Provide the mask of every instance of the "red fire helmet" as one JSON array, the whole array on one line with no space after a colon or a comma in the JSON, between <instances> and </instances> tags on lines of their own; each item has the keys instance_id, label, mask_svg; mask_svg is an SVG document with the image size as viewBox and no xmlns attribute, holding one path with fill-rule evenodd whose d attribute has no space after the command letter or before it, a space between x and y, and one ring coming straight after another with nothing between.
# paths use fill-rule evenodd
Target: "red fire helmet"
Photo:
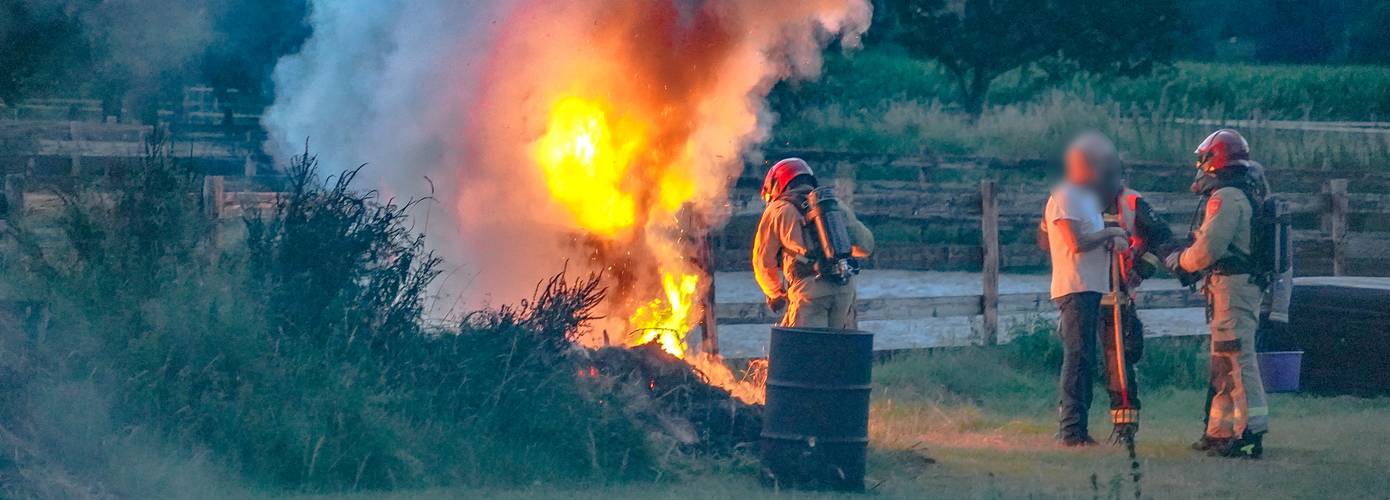
<instances>
[{"instance_id":1,"label":"red fire helmet","mask_svg":"<svg viewBox=\"0 0 1390 500\"><path fill-rule=\"evenodd\" d=\"M762 189L762 196L765 202L771 202L784 192L793 179L803 175L815 176L808 163L799 158L787 158L778 162L771 167L766 176Z\"/></svg>"},{"instance_id":2,"label":"red fire helmet","mask_svg":"<svg viewBox=\"0 0 1390 500\"><path fill-rule=\"evenodd\" d=\"M1198 156L1197 168L1206 172L1214 172L1242 160L1249 160L1250 152L1248 141L1236 131L1231 129L1220 129L1208 136L1199 146L1194 153Z\"/></svg>"}]
</instances>

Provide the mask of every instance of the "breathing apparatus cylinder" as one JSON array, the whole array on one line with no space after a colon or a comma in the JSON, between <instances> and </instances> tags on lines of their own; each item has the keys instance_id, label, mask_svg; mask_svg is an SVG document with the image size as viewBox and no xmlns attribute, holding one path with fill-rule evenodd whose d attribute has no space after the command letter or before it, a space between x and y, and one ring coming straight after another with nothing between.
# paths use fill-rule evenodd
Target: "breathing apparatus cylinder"
<instances>
[{"instance_id":1,"label":"breathing apparatus cylinder","mask_svg":"<svg viewBox=\"0 0 1390 500\"><path fill-rule=\"evenodd\" d=\"M853 275L859 273L859 267L852 254L852 241L849 234L849 221L847 213L840 204L834 193L833 188L827 186L814 189L807 197L805 213L808 225L813 228L819 248L816 269L819 278L841 284L846 284Z\"/></svg>"}]
</instances>

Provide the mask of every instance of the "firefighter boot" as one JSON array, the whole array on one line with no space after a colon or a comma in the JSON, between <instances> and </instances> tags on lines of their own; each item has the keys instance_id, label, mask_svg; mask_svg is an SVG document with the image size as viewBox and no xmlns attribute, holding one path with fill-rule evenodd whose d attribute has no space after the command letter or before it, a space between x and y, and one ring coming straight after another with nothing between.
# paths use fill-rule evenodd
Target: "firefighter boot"
<instances>
[{"instance_id":1,"label":"firefighter boot","mask_svg":"<svg viewBox=\"0 0 1390 500\"><path fill-rule=\"evenodd\" d=\"M1246 430L1239 439L1231 440L1230 446L1224 450L1221 456L1232 458L1238 458L1261 459L1263 452L1263 440L1264 432L1254 433Z\"/></svg>"},{"instance_id":2,"label":"firefighter boot","mask_svg":"<svg viewBox=\"0 0 1390 500\"><path fill-rule=\"evenodd\" d=\"M1240 440L1232 438L1214 438L1208 437L1204 438L1207 445L1206 455L1210 457L1234 457L1237 449L1236 443Z\"/></svg>"},{"instance_id":3,"label":"firefighter boot","mask_svg":"<svg viewBox=\"0 0 1390 500\"><path fill-rule=\"evenodd\" d=\"M1203 435L1200 439L1194 442L1190 447L1195 451L1205 452L1211 450L1216 442L1220 439Z\"/></svg>"}]
</instances>

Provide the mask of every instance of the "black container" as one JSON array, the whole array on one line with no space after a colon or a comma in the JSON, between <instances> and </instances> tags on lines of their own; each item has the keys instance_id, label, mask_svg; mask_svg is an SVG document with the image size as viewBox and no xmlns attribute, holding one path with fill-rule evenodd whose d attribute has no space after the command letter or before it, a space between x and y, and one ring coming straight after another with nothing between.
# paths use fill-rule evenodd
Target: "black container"
<instances>
[{"instance_id":1,"label":"black container","mask_svg":"<svg viewBox=\"0 0 1390 500\"><path fill-rule=\"evenodd\" d=\"M1350 395L1369 397L1390 395L1390 278L1331 278L1310 277L1296 279L1290 309L1291 324L1281 326L1276 323L1266 330L1261 341L1267 350L1303 350L1301 390L1320 395Z\"/></svg>"},{"instance_id":2,"label":"black container","mask_svg":"<svg viewBox=\"0 0 1390 500\"><path fill-rule=\"evenodd\" d=\"M867 332L831 329L772 327L761 449L766 479L778 487L862 491L868 439L868 419L873 351L873 335Z\"/></svg>"}]
</instances>

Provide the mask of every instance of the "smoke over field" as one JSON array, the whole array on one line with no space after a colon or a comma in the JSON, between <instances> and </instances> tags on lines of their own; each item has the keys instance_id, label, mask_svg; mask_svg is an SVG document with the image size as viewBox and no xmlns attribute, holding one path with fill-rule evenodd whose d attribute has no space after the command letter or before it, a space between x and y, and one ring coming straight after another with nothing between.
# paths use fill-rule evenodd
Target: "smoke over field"
<instances>
[{"instance_id":1,"label":"smoke over field","mask_svg":"<svg viewBox=\"0 0 1390 500\"><path fill-rule=\"evenodd\" d=\"M852 48L869 25L871 6L864 0L766 1L756 0L596 0L581 2L542 0L471 2L427 0L408 2L315 2L311 9L314 34L299 54L285 58L276 69L277 101L265 117L276 151L285 156L303 149L305 137L329 169L372 163L364 175L385 192L402 198L432 193L437 200L425 213L434 246L469 277L444 286L462 286L467 299L507 301L528 294L538 279L564 265L608 272L617 288L607 314L625 321L645 307L648 315L683 323L680 303L705 286L684 247L695 233L720 222L728 185L749 146L766 139L771 120L763 99L777 80L817 76L822 50L833 41ZM692 230L677 220L696 216L707 222Z\"/></svg>"}]
</instances>

